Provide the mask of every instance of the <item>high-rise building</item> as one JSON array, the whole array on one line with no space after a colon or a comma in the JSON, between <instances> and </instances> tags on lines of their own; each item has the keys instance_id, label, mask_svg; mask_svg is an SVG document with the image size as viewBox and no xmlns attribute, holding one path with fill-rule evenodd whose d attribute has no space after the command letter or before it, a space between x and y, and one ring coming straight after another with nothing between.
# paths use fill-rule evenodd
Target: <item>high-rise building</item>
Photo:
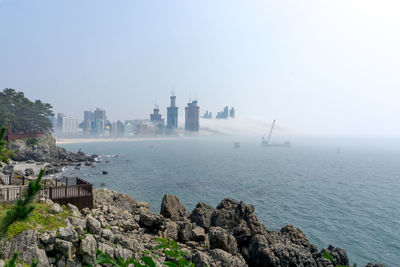
<instances>
[{"instance_id":1,"label":"high-rise building","mask_svg":"<svg viewBox=\"0 0 400 267\"><path fill-rule=\"evenodd\" d=\"M174 95L173 94L170 98L171 102L170 107L167 107L167 128L171 129L175 129L178 128L178 107L176 107L176 96Z\"/></svg>"},{"instance_id":2,"label":"high-rise building","mask_svg":"<svg viewBox=\"0 0 400 267\"><path fill-rule=\"evenodd\" d=\"M153 112L154 113L150 114L150 121L157 125L163 125L164 123L164 119L162 119L162 115L159 113L159 109L157 105L153 110Z\"/></svg>"},{"instance_id":3,"label":"high-rise building","mask_svg":"<svg viewBox=\"0 0 400 267\"><path fill-rule=\"evenodd\" d=\"M209 112L208 110L203 114L202 118L207 119L212 119L212 112Z\"/></svg>"},{"instance_id":4,"label":"high-rise building","mask_svg":"<svg viewBox=\"0 0 400 267\"><path fill-rule=\"evenodd\" d=\"M185 106L185 130L190 131L199 131L199 120L200 108L197 104L197 103L196 99L195 101L189 102L187 106L186 108Z\"/></svg>"},{"instance_id":5,"label":"high-rise building","mask_svg":"<svg viewBox=\"0 0 400 267\"><path fill-rule=\"evenodd\" d=\"M62 131L63 124L63 120L64 114L62 113L58 113L57 116L57 129L60 131Z\"/></svg>"},{"instance_id":6,"label":"high-rise building","mask_svg":"<svg viewBox=\"0 0 400 267\"><path fill-rule=\"evenodd\" d=\"M98 108L96 108L96 110L94 112L94 116L93 121L95 121L100 120L105 121L107 120L106 115L106 111L102 109Z\"/></svg>"},{"instance_id":7,"label":"high-rise building","mask_svg":"<svg viewBox=\"0 0 400 267\"><path fill-rule=\"evenodd\" d=\"M87 134L89 134L91 131L91 125L94 120L94 112L90 111L84 111L84 116L83 127L82 127L84 132Z\"/></svg>"},{"instance_id":8,"label":"high-rise building","mask_svg":"<svg viewBox=\"0 0 400 267\"><path fill-rule=\"evenodd\" d=\"M225 106L223 110L223 111L217 113L217 114L216 118L219 119L228 119L230 117L234 118L235 111L233 107L229 112L229 110L228 106ZM233 117L232 116L233 114Z\"/></svg>"},{"instance_id":9,"label":"high-rise building","mask_svg":"<svg viewBox=\"0 0 400 267\"><path fill-rule=\"evenodd\" d=\"M79 121L78 123L78 119L64 116L62 118L62 132L67 133L73 133L77 132Z\"/></svg>"},{"instance_id":10,"label":"high-rise building","mask_svg":"<svg viewBox=\"0 0 400 267\"><path fill-rule=\"evenodd\" d=\"M93 136L100 137L104 136L104 121L102 120L96 120L91 123L91 132Z\"/></svg>"},{"instance_id":11,"label":"high-rise building","mask_svg":"<svg viewBox=\"0 0 400 267\"><path fill-rule=\"evenodd\" d=\"M234 118L235 116L235 111L234 107L231 107L229 114L230 119L231 118Z\"/></svg>"}]
</instances>

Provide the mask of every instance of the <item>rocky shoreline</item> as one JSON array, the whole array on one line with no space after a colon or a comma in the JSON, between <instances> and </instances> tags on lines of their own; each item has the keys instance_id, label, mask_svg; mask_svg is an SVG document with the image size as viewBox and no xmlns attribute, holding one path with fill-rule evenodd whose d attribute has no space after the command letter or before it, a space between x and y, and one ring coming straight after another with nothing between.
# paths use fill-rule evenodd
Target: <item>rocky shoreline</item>
<instances>
[{"instance_id":1,"label":"rocky shoreline","mask_svg":"<svg viewBox=\"0 0 400 267\"><path fill-rule=\"evenodd\" d=\"M178 241L182 249L187 252L189 260L199 266L219 267L270 266L287 267L291 266L332 267L339 265L349 266L349 260L345 250L333 246L320 250L310 242L301 230L289 225L285 226L278 232L269 230L262 224L254 213L254 206L230 198L222 200L218 206L214 208L204 203L198 203L193 211L188 212L175 195L165 195L162 201L160 215L151 211L148 203L138 201L127 195L105 189L94 191L94 208L79 210L70 204L65 208L42 198L43 203L50 206L48 216L55 216L67 209L71 215L65 221L65 226L52 231L26 230L11 238L0 242L0 259L9 259L15 251L19 253L19 258L22 262L29 263L34 259L39 259L39 266L83 266L94 264L97 248L112 257L127 257L141 258L143 250L151 250L157 243L155 237L163 237ZM28 147L25 140L18 140L10 145L11 149L18 152L12 157L17 163L7 165L2 169L3 174L34 179L39 169L45 166L47 175L61 172L63 167L70 166L77 168L81 165L93 166L98 155L86 156L83 152L73 153L56 146L55 140L49 135L38 140L38 144ZM333 258L333 262L322 256L326 250ZM167 256L160 254L159 262L163 262ZM368 264L367 267L382 267L383 265ZM0 260L0 267L4 266L4 261Z\"/></svg>"},{"instance_id":2,"label":"rocky shoreline","mask_svg":"<svg viewBox=\"0 0 400 267\"><path fill-rule=\"evenodd\" d=\"M94 191L94 208L79 210L74 206L69 204L66 208L72 213L66 221L66 226L54 231L43 232L27 230L4 242L0 250L0 259L10 258L15 251L19 252L19 259L28 263L35 258L39 259L39 266L84 266L95 262L97 248L112 257L127 257L141 258L143 250L152 249L157 243L154 238L161 237L177 240L183 250L188 252L188 258L198 266L220 267L269 266L300 266L333 267L337 265L349 266L349 260L345 250L331 246L320 251L307 238L301 230L289 225L284 227L278 232L269 230L261 224L254 212L254 206L231 199L225 199L215 208L203 203L198 203L195 209L188 213L177 197L172 195L165 195L162 202L160 214L151 212L148 203L138 201L124 194L105 189ZM41 200L51 205L51 217L63 211L62 207L47 200ZM328 251L334 259L334 264L323 256L323 251ZM158 261L162 262L167 258L161 254ZM379 267L384 266L368 264L367 267Z\"/></svg>"},{"instance_id":3,"label":"rocky shoreline","mask_svg":"<svg viewBox=\"0 0 400 267\"><path fill-rule=\"evenodd\" d=\"M33 179L37 174L39 169L44 167L46 170L46 175L49 175L62 172L63 167L70 166L76 166L78 169L80 165L84 164L88 166L94 166L94 162L96 161L97 155L93 155L89 156L82 152L73 153L68 151L64 148L57 146L55 139L50 135L49 135L36 138L38 143L32 146L27 145L26 140L23 139L14 141L8 145L9 150L15 151L15 154L11 156L12 162L11 162L3 167L2 172L5 175L15 175L19 177L24 177Z\"/></svg>"}]
</instances>

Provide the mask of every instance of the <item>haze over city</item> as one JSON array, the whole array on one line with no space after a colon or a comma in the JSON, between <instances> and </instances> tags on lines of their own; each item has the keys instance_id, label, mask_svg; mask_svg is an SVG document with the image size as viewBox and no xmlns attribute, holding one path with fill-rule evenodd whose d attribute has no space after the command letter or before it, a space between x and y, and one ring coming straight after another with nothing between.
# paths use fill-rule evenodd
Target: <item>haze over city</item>
<instances>
[{"instance_id":1,"label":"haze over city","mask_svg":"<svg viewBox=\"0 0 400 267\"><path fill-rule=\"evenodd\" d=\"M0 60L8 63L0 65L0 88L13 88L24 92L28 97L52 103L55 111L82 119L84 110L92 110L97 107L104 108L110 120L141 118L147 118L156 103L165 117L172 87L176 95L180 118L184 117L183 108L190 99L198 98L201 114L207 110L215 113L227 105L236 107L238 119L255 119L262 122L278 121L280 126L296 133L338 135L400 135L399 101L400 95L400 52L399 19L400 3L396 1L193 1L37 1L1 0L0 5Z\"/></svg>"}]
</instances>

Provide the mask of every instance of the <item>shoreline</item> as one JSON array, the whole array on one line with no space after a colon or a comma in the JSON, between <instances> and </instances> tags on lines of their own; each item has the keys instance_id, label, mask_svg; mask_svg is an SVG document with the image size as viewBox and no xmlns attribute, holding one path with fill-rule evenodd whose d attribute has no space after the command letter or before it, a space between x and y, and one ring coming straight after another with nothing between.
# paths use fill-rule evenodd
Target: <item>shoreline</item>
<instances>
[{"instance_id":1,"label":"shoreline","mask_svg":"<svg viewBox=\"0 0 400 267\"><path fill-rule=\"evenodd\" d=\"M184 138L182 137L139 137L137 138L97 138L77 139L59 138L55 138L56 142L56 145L70 144L81 143L95 143L116 142L134 142L153 141L172 140L176 140Z\"/></svg>"}]
</instances>

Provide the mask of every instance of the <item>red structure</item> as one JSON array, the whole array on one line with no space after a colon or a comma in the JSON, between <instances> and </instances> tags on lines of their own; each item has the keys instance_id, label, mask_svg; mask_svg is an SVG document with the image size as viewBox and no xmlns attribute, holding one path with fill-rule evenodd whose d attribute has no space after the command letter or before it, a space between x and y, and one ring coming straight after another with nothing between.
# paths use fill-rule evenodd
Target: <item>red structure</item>
<instances>
[{"instance_id":1,"label":"red structure","mask_svg":"<svg viewBox=\"0 0 400 267\"><path fill-rule=\"evenodd\" d=\"M13 133L12 130L12 126L10 122L5 136L5 137L7 141L11 142L19 139L30 138L36 138L44 135L44 133L38 132L19 133Z\"/></svg>"}]
</instances>

